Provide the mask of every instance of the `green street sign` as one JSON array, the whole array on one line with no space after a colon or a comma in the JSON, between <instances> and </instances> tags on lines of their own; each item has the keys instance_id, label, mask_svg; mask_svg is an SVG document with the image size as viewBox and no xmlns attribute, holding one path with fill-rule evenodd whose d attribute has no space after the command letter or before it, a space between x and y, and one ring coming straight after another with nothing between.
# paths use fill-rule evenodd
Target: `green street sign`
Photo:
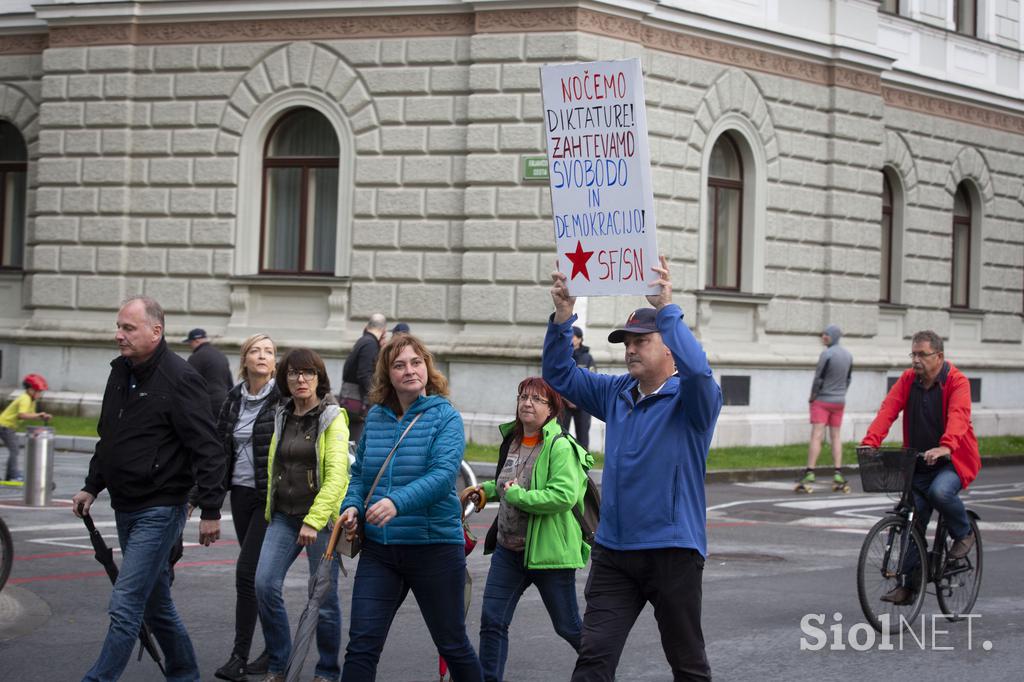
<instances>
[{"instance_id":1,"label":"green street sign","mask_svg":"<svg viewBox=\"0 0 1024 682\"><path fill-rule=\"evenodd\" d=\"M522 179L526 181L547 181L549 178L549 170L548 161L546 156L522 156Z\"/></svg>"}]
</instances>

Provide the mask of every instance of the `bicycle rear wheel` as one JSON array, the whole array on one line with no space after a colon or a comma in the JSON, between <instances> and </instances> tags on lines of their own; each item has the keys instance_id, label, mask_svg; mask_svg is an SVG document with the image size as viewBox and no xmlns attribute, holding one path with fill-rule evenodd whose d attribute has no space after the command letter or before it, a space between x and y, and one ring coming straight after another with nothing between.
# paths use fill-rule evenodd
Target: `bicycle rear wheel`
<instances>
[{"instance_id":1,"label":"bicycle rear wheel","mask_svg":"<svg viewBox=\"0 0 1024 682\"><path fill-rule=\"evenodd\" d=\"M936 583L936 593L940 609L951 622L962 620L962 616L971 612L978 596L982 577L982 540L976 519L970 518L971 529L975 536L975 544L963 559L948 559L949 552L954 541L948 533L939 560L942 572Z\"/></svg>"},{"instance_id":2,"label":"bicycle rear wheel","mask_svg":"<svg viewBox=\"0 0 1024 682\"><path fill-rule=\"evenodd\" d=\"M878 631L898 632L905 623L912 624L921 610L926 592L921 576L927 561L924 542L916 529L907 530L907 520L890 517L881 520L870 530L862 545L857 568L857 585L858 597L864 614L870 624ZM901 585L909 587L913 593L908 603L895 604L881 600L882 596ZM912 557L917 557L916 567L909 576L903 578L899 558L906 543L906 561L913 561Z\"/></svg>"},{"instance_id":3,"label":"bicycle rear wheel","mask_svg":"<svg viewBox=\"0 0 1024 682\"><path fill-rule=\"evenodd\" d=\"M0 518L0 591L4 587L11 571L13 559L14 549L12 537L9 530L4 521Z\"/></svg>"}]
</instances>

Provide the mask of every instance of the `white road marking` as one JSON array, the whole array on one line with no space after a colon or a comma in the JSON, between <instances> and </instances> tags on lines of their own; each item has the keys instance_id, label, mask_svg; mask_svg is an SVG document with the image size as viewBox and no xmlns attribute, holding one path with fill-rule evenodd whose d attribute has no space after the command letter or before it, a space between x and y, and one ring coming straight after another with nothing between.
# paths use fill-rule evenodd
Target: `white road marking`
<instances>
[{"instance_id":1,"label":"white road marking","mask_svg":"<svg viewBox=\"0 0 1024 682\"><path fill-rule=\"evenodd\" d=\"M773 505L778 507L807 510L840 509L838 508L872 506L882 504L893 505L890 498L881 496L871 497L851 497L847 495L833 496L825 498L780 502Z\"/></svg>"},{"instance_id":2,"label":"white road marking","mask_svg":"<svg viewBox=\"0 0 1024 682\"><path fill-rule=\"evenodd\" d=\"M791 491L795 488L796 482L775 481L769 480L765 481L737 482L733 484L739 487L778 490L787 490Z\"/></svg>"},{"instance_id":3,"label":"white road marking","mask_svg":"<svg viewBox=\"0 0 1024 682\"><path fill-rule=\"evenodd\" d=\"M84 531L83 521L77 520L75 522L47 524L28 526L12 526L8 528L12 532L26 532L49 531L76 530L81 529ZM112 528L116 527L116 521L93 521L96 528ZM188 519L187 524L198 525L200 520L197 514L190 519ZM231 514L222 514L221 521L223 526L223 524L232 520Z\"/></svg>"},{"instance_id":4,"label":"white road marking","mask_svg":"<svg viewBox=\"0 0 1024 682\"><path fill-rule=\"evenodd\" d=\"M83 540L83 536L61 536L63 537L40 538L33 538L28 540L28 542L38 544L79 549L92 550L93 548L87 536ZM103 536L107 542L108 547L117 553L121 552L116 534L112 535L107 534ZM196 547L201 546L197 543L191 542L184 542L184 547Z\"/></svg>"}]
</instances>

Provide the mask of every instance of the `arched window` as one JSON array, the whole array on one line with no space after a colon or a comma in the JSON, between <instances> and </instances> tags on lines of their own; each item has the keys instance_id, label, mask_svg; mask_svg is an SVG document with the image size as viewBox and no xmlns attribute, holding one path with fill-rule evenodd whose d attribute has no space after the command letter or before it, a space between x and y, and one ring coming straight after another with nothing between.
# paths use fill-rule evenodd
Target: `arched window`
<instances>
[{"instance_id":1,"label":"arched window","mask_svg":"<svg viewBox=\"0 0 1024 682\"><path fill-rule=\"evenodd\" d=\"M5 121L0 121L0 221L0 269L20 269L23 264L26 204L27 147L22 136L15 126Z\"/></svg>"},{"instance_id":2,"label":"arched window","mask_svg":"<svg viewBox=\"0 0 1024 682\"><path fill-rule=\"evenodd\" d=\"M743 170L741 157L735 142L725 133L716 142L710 155L708 172L707 251L708 266L706 284L709 289L726 289L739 290L741 278L743 183Z\"/></svg>"},{"instance_id":3,"label":"arched window","mask_svg":"<svg viewBox=\"0 0 1024 682\"><path fill-rule=\"evenodd\" d=\"M324 116L313 109L304 107L291 110L282 116L272 128L266 142L263 163L263 193L260 246L260 271L264 273L333 275L335 271L338 203L339 143L334 129Z\"/></svg>"},{"instance_id":4,"label":"arched window","mask_svg":"<svg viewBox=\"0 0 1024 682\"><path fill-rule=\"evenodd\" d=\"M972 209L970 197L965 186L961 183L957 190L954 200L952 235L952 264L951 303L952 307L970 307L970 297L972 224Z\"/></svg>"},{"instance_id":5,"label":"arched window","mask_svg":"<svg viewBox=\"0 0 1024 682\"><path fill-rule=\"evenodd\" d=\"M893 215L893 192L888 178L883 172L882 215L881 220L880 298L880 302L892 302L893 258L894 251L893 246L894 234Z\"/></svg>"}]
</instances>

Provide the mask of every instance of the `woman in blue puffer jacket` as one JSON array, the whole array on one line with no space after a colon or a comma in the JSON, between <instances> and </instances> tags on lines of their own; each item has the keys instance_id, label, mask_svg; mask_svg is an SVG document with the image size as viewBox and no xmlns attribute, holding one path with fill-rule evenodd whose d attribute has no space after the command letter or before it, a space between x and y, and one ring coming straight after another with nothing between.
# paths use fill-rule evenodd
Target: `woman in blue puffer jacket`
<instances>
[{"instance_id":1,"label":"woman in blue puffer jacket","mask_svg":"<svg viewBox=\"0 0 1024 682\"><path fill-rule=\"evenodd\" d=\"M408 587L412 590L434 642L456 682L483 680L481 667L466 632L464 615L465 557L460 504L454 487L466 443L462 418L447 399L447 380L435 367L431 353L414 335L395 335L378 356L364 432L358 444L347 495L342 503L340 522L351 531L361 522L365 524L365 536L353 586L349 639L342 674L342 681L374 680L378 661L394 616ZM382 467L397 442L395 453L382 472ZM380 471L379 483L372 486Z\"/></svg>"}]
</instances>

